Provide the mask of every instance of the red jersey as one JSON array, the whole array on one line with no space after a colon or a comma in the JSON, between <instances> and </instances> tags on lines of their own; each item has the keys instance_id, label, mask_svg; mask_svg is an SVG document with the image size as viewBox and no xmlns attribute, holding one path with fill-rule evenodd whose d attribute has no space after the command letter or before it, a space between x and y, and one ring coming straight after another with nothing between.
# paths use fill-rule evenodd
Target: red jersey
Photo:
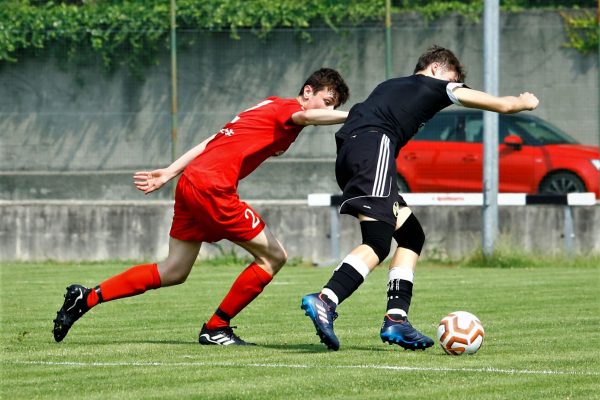
<instances>
[{"instance_id":1,"label":"red jersey","mask_svg":"<svg viewBox=\"0 0 600 400\"><path fill-rule=\"evenodd\" d=\"M276 97L270 97L237 115L234 119L223 127L219 132L207 145L204 151L186 167L183 173L195 186L237 187L238 182L252 172L268 157L281 154L293 143L304 126L294 124L291 117L294 113L304 110L296 99L284 99Z\"/></svg>"}]
</instances>

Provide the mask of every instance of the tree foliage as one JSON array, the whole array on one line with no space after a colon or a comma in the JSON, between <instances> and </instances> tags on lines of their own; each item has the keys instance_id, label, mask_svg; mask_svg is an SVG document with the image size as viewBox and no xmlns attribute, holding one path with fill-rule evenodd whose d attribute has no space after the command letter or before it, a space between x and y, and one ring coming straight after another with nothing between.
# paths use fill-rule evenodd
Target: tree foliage
<instances>
[{"instance_id":1,"label":"tree foliage","mask_svg":"<svg viewBox=\"0 0 600 400\"><path fill-rule=\"evenodd\" d=\"M586 11L582 13L577 13L561 12L566 28L566 32L568 40L565 46L573 48L584 54L592 53L598 51L599 42L598 31L598 25L595 18L596 16L590 12Z\"/></svg>"},{"instance_id":2,"label":"tree foliage","mask_svg":"<svg viewBox=\"0 0 600 400\"><path fill-rule=\"evenodd\" d=\"M91 54L100 57L104 65L111 69L125 64L135 71L146 64L155 62L157 53L169 45L170 0L3 0L0 10L0 62L15 62L26 52L52 51L61 60L76 61ZM235 39L239 29L248 29L260 36L265 36L275 28L286 28L302 32L313 25L325 23L333 30L342 25L355 25L371 21L382 21L386 3L382 0L201 0L177 0L177 26L179 30L229 31ZM396 0L392 2L394 12L420 12L428 18L434 18L450 13L458 13L475 20L482 14L483 0ZM503 0L503 8L513 11L539 5L595 7L594 0L564 0ZM575 40L577 49L582 47L577 39ZM576 33L581 28L574 22Z\"/></svg>"}]
</instances>

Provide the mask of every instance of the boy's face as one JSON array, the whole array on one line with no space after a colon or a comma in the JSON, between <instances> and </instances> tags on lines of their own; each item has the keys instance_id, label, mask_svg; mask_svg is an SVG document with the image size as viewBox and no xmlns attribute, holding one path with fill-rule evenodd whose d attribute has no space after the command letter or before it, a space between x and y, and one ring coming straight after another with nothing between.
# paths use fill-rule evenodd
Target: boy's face
<instances>
[{"instance_id":1,"label":"boy's face","mask_svg":"<svg viewBox=\"0 0 600 400\"><path fill-rule=\"evenodd\" d=\"M313 109L328 109L333 110L336 105L336 94L332 90L327 87L317 92L314 92L311 86L308 85L304 87L303 95L304 99L304 107L306 110Z\"/></svg>"}]
</instances>

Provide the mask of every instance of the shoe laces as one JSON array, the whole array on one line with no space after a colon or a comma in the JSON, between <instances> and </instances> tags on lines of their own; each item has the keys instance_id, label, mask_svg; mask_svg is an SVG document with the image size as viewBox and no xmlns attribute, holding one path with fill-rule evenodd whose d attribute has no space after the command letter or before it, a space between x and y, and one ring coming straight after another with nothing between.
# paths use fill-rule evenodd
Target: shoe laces
<instances>
[{"instance_id":1,"label":"shoe laces","mask_svg":"<svg viewBox=\"0 0 600 400\"><path fill-rule=\"evenodd\" d=\"M223 327L222 329L227 336L234 339L241 340L233 331L233 329L237 329L237 326L229 326L227 327Z\"/></svg>"}]
</instances>

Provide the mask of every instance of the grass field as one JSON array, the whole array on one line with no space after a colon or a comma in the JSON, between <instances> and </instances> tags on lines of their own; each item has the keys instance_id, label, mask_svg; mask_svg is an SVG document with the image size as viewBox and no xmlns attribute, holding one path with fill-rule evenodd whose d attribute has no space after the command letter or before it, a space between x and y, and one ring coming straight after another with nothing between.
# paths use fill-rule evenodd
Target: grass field
<instances>
[{"instance_id":1,"label":"grass field","mask_svg":"<svg viewBox=\"0 0 600 400\"><path fill-rule=\"evenodd\" d=\"M196 344L199 325L208 318L242 267L196 267L185 284L101 305L82 318L60 345L52 341L52 320L61 304L65 286L73 281L91 286L129 266L123 263L70 265L47 263L0 264L1 279L2 399L56 398L117 399L247 399L600 399L600 268L535 268L503 269L420 266L410 315L414 326L433 337L439 320L450 311L467 310L479 316L487 333L482 349L474 356L447 357L438 345L424 352L412 352L380 343L379 330L385 306L386 272L382 269L374 272L356 294L340 306L336 329L342 346L339 352L327 351L315 335L310 321L299 308L301 295L318 290L330 276L331 268L285 267L263 294L234 320L241 338L258 343L257 347L206 347Z\"/></svg>"}]
</instances>

